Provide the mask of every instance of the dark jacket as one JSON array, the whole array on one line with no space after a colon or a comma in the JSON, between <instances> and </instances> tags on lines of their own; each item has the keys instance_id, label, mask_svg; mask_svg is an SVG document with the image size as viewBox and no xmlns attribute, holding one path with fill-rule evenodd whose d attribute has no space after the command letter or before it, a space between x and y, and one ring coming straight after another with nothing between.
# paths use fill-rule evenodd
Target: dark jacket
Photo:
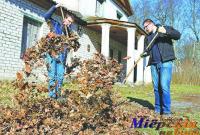
<instances>
[{"instance_id":1,"label":"dark jacket","mask_svg":"<svg viewBox=\"0 0 200 135\"><path fill-rule=\"evenodd\" d=\"M158 47L161 57L161 61L164 62L170 61L175 59L175 53L174 51L172 39L176 40L180 39L181 33L176 30L172 27L168 26L164 26L164 27L166 30L166 34L160 33L159 33L157 38L155 40L153 44L153 45L156 44L158 45ZM147 53L147 55L150 55L149 62L148 61L148 66L152 64L151 61L152 63L152 55L151 46L147 51L146 49L147 45L151 42L152 38L150 38L153 33L152 33L146 37L145 40L144 48Z\"/></svg>"}]
</instances>

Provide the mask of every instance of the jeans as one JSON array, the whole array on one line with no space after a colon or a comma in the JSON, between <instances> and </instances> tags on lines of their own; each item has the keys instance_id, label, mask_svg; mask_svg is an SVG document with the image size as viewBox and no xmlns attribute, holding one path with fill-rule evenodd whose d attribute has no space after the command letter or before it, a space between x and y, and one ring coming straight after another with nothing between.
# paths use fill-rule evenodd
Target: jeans
<instances>
[{"instance_id":1,"label":"jeans","mask_svg":"<svg viewBox=\"0 0 200 135\"><path fill-rule=\"evenodd\" d=\"M151 72L153 84L155 97L155 111L156 113L165 114L170 114L171 112L171 104L170 89L170 85L172 77L172 67L173 63L172 61L168 61L168 62L161 63L161 62L157 64L151 65Z\"/></svg>"},{"instance_id":2,"label":"jeans","mask_svg":"<svg viewBox=\"0 0 200 135\"><path fill-rule=\"evenodd\" d=\"M63 63L64 63L64 59L63 54L61 54L57 57L59 58L54 58L48 54L46 56L46 62L48 66L47 67L49 83L48 85L49 95L50 98L54 98L56 99L60 97L61 93L61 89L63 82L64 77L65 67Z\"/></svg>"}]
</instances>

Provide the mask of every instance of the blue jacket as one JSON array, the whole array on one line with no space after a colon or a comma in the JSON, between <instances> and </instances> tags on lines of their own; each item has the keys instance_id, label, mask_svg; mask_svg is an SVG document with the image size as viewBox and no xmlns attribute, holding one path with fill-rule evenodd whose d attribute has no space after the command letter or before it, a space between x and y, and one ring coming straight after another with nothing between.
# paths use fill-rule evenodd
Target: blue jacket
<instances>
[{"instance_id":1,"label":"blue jacket","mask_svg":"<svg viewBox=\"0 0 200 135\"><path fill-rule=\"evenodd\" d=\"M52 18L52 16L56 9L55 5L51 7L44 15L45 21L50 21L52 25L53 29L54 30L50 32L53 32L58 35L67 34L65 34L63 25L62 25L57 21ZM65 62L67 55L67 49L65 48L64 52L60 54L59 53L58 60L59 60L64 63L65 63Z\"/></svg>"},{"instance_id":2,"label":"blue jacket","mask_svg":"<svg viewBox=\"0 0 200 135\"><path fill-rule=\"evenodd\" d=\"M164 27L166 30L166 34L160 33L159 34L157 38L155 39L154 44L157 44L159 52L160 52L161 60L161 62L165 62L173 60L177 57L175 57L174 47L173 49L173 44L172 40L176 40L180 39L181 33L176 30L172 27L168 26L164 26ZM151 48L147 50L146 50L148 55L150 55L149 61L148 65L151 65L152 63L152 48ZM145 47L143 48L146 48L149 43L150 43L152 38L150 38L152 33L146 37L145 40Z\"/></svg>"},{"instance_id":3,"label":"blue jacket","mask_svg":"<svg viewBox=\"0 0 200 135\"><path fill-rule=\"evenodd\" d=\"M59 35L63 34L63 25L62 25L57 21L52 18L52 16L56 9L55 5L51 7L44 15L45 21L51 21L52 27L53 25L53 31L51 31Z\"/></svg>"}]
</instances>

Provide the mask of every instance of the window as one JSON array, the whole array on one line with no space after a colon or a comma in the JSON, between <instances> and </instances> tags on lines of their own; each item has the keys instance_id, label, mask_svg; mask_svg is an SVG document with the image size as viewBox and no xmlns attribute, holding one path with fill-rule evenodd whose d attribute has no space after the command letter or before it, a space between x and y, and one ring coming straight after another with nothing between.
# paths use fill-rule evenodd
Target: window
<instances>
[{"instance_id":1,"label":"window","mask_svg":"<svg viewBox=\"0 0 200 135\"><path fill-rule=\"evenodd\" d=\"M137 80L137 64L134 68L134 84ZM134 63L135 65L135 62Z\"/></svg>"},{"instance_id":2,"label":"window","mask_svg":"<svg viewBox=\"0 0 200 135\"><path fill-rule=\"evenodd\" d=\"M117 13L117 19L121 20L119 19L121 19L123 15L118 11L116 11Z\"/></svg>"},{"instance_id":3,"label":"window","mask_svg":"<svg viewBox=\"0 0 200 135\"><path fill-rule=\"evenodd\" d=\"M135 47L134 47L136 51L138 48L138 39L136 35L135 37Z\"/></svg>"},{"instance_id":4,"label":"window","mask_svg":"<svg viewBox=\"0 0 200 135\"><path fill-rule=\"evenodd\" d=\"M27 17L24 17L23 25L22 38L21 51L21 55L20 57L22 58L24 53L27 48L29 48L35 44L38 39L38 36L39 30L42 24L39 22Z\"/></svg>"},{"instance_id":5,"label":"window","mask_svg":"<svg viewBox=\"0 0 200 135\"><path fill-rule=\"evenodd\" d=\"M96 3L96 16L101 17L103 16L103 2L106 0L97 0Z\"/></svg>"},{"instance_id":6,"label":"window","mask_svg":"<svg viewBox=\"0 0 200 135\"><path fill-rule=\"evenodd\" d=\"M118 51L118 63L121 63L121 57L122 59L121 52L121 51Z\"/></svg>"},{"instance_id":7,"label":"window","mask_svg":"<svg viewBox=\"0 0 200 135\"><path fill-rule=\"evenodd\" d=\"M113 59L113 49L110 49L110 58Z\"/></svg>"},{"instance_id":8,"label":"window","mask_svg":"<svg viewBox=\"0 0 200 135\"><path fill-rule=\"evenodd\" d=\"M106 0L97 0L97 2L99 2L100 4L104 4L102 3Z\"/></svg>"},{"instance_id":9,"label":"window","mask_svg":"<svg viewBox=\"0 0 200 135\"><path fill-rule=\"evenodd\" d=\"M101 43L99 42L97 42L97 48L98 46L97 50L100 54L101 52Z\"/></svg>"},{"instance_id":10,"label":"window","mask_svg":"<svg viewBox=\"0 0 200 135\"><path fill-rule=\"evenodd\" d=\"M88 43L87 48L87 52L90 52L90 45Z\"/></svg>"}]
</instances>

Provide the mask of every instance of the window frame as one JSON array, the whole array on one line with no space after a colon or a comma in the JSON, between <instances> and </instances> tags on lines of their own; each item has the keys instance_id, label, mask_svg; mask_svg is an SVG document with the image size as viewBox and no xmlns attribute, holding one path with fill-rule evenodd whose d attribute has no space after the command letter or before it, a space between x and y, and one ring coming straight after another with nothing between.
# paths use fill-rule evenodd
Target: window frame
<instances>
[{"instance_id":1,"label":"window frame","mask_svg":"<svg viewBox=\"0 0 200 135\"><path fill-rule=\"evenodd\" d=\"M102 12L103 8L103 2L104 4L105 0L96 0L96 6L95 15L99 17L102 17L103 15L103 10ZM98 8L98 2L100 6Z\"/></svg>"},{"instance_id":2,"label":"window frame","mask_svg":"<svg viewBox=\"0 0 200 135\"><path fill-rule=\"evenodd\" d=\"M25 15L23 17L22 35L21 42L21 47L20 58L23 58L23 56L27 48L29 48L35 44L39 38L40 36L40 31L42 27L42 22L40 21ZM32 41L32 36L35 34L36 34L37 37L34 38L33 41L36 40L34 43L30 43L30 37L31 35L31 39ZM36 30L35 29L33 26L37 27L37 29L35 33L34 32L32 32Z\"/></svg>"},{"instance_id":3,"label":"window frame","mask_svg":"<svg viewBox=\"0 0 200 135\"><path fill-rule=\"evenodd\" d=\"M116 15L117 19L121 20L120 19L124 16L123 15L120 11L116 10Z\"/></svg>"}]
</instances>

